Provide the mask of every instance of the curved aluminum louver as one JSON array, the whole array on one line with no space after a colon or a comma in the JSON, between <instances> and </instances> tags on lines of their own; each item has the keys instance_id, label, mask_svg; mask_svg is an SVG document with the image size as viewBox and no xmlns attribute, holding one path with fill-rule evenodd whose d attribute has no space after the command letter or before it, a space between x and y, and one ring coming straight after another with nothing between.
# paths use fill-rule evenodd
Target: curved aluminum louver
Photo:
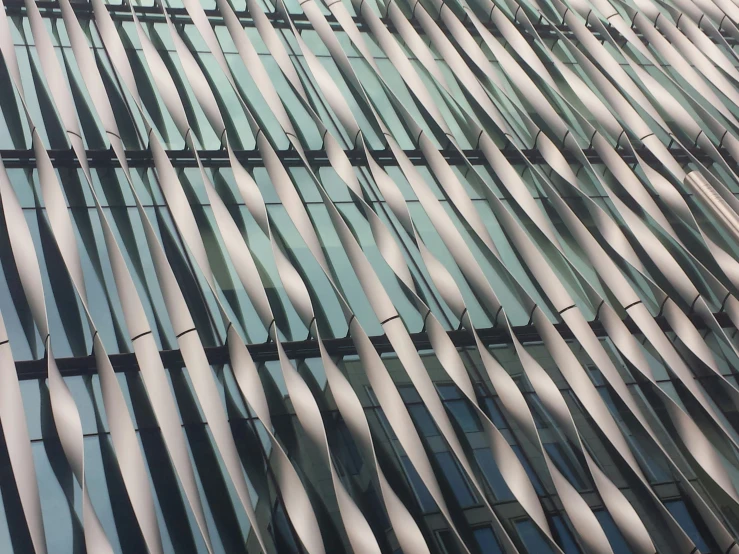
<instances>
[{"instance_id":1,"label":"curved aluminum louver","mask_svg":"<svg viewBox=\"0 0 739 554\"><path fill-rule=\"evenodd\" d=\"M739 199L739 11L734 0L452 0L395 0L138 3L0 0L0 361L0 419L5 439L1 550L35 552L497 553L739 553Z\"/></svg>"}]
</instances>

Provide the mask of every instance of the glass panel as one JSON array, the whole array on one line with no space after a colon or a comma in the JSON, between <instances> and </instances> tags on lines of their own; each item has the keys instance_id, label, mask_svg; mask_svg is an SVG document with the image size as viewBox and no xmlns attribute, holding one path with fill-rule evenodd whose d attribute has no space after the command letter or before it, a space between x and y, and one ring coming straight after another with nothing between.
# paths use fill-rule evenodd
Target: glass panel
<instances>
[{"instance_id":1,"label":"glass panel","mask_svg":"<svg viewBox=\"0 0 739 554\"><path fill-rule=\"evenodd\" d=\"M489 448L481 448L474 451L478 463L497 501L513 500L514 496L505 482L495 461Z\"/></svg>"},{"instance_id":2,"label":"glass panel","mask_svg":"<svg viewBox=\"0 0 739 554\"><path fill-rule=\"evenodd\" d=\"M608 512L604 510L595 510L594 513L605 533L608 539L614 554L632 554L633 552L626 542L623 536Z\"/></svg>"},{"instance_id":3,"label":"glass panel","mask_svg":"<svg viewBox=\"0 0 739 554\"><path fill-rule=\"evenodd\" d=\"M575 540L572 532L568 523L564 520L562 516L555 515L552 518L553 525L560 545L565 554L581 554L581 550Z\"/></svg>"},{"instance_id":4,"label":"glass panel","mask_svg":"<svg viewBox=\"0 0 739 554\"><path fill-rule=\"evenodd\" d=\"M427 437L439 435L439 431L428 410L415 389L412 385L399 385L398 390L407 406L410 414L420 433Z\"/></svg>"},{"instance_id":5,"label":"glass panel","mask_svg":"<svg viewBox=\"0 0 739 554\"><path fill-rule=\"evenodd\" d=\"M400 458L409 480L418 500L421 509L425 512L432 512L437 510L437 506L431 495L413 466L409 458L405 455L401 455Z\"/></svg>"},{"instance_id":6,"label":"glass panel","mask_svg":"<svg viewBox=\"0 0 739 554\"><path fill-rule=\"evenodd\" d=\"M475 505L477 501L459 467L453 456L450 452L437 452L435 456L447 481L451 487L457 501L462 508L466 508Z\"/></svg>"},{"instance_id":7,"label":"glass panel","mask_svg":"<svg viewBox=\"0 0 739 554\"><path fill-rule=\"evenodd\" d=\"M285 514L281 504L277 504L273 512L272 527L278 552L290 554L298 554L302 551L298 546L293 535L289 522Z\"/></svg>"},{"instance_id":8,"label":"glass panel","mask_svg":"<svg viewBox=\"0 0 739 554\"><path fill-rule=\"evenodd\" d=\"M350 475L357 475L361 469L363 463L362 458L347 426L343 419L339 419L335 423L334 441L332 447L333 452L340 461L340 467Z\"/></svg>"},{"instance_id":9,"label":"glass panel","mask_svg":"<svg viewBox=\"0 0 739 554\"><path fill-rule=\"evenodd\" d=\"M481 527L473 530L474 537L480 552L486 554L502 554L503 550L497 540L493 531L490 527Z\"/></svg>"},{"instance_id":10,"label":"glass panel","mask_svg":"<svg viewBox=\"0 0 739 554\"><path fill-rule=\"evenodd\" d=\"M515 524L516 530L521 540L527 549L528 552L534 553L549 554L554 552L547 542L539 529L538 529L529 519L516 521Z\"/></svg>"},{"instance_id":11,"label":"glass panel","mask_svg":"<svg viewBox=\"0 0 739 554\"><path fill-rule=\"evenodd\" d=\"M441 543L442 553L445 554L457 554L459 550L456 539L451 532L447 530L438 531L437 535L440 543Z\"/></svg>"},{"instance_id":12,"label":"glass panel","mask_svg":"<svg viewBox=\"0 0 739 554\"><path fill-rule=\"evenodd\" d=\"M542 484L536 473L521 449L518 445L511 445L511 447L514 451L521 462L532 483L537 494L542 495L546 494L546 493Z\"/></svg>"},{"instance_id":13,"label":"glass panel","mask_svg":"<svg viewBox=\"0 0 739 554\"><path fill-rule=\"evenodd\" d=\"M705 554L710 554L714 552L708 545L702 533L699 529L695 521L691 515L685 502L681 500L664 501L664 505L701 552Z\"/></svg>"},{"instance_id":14,"label":"glass panel","mask_svg":"<svg viewBox=\"0 0 739 554\"><path fill-rule=\"evenodd\" d=\"M559 470L577 490L583 490L589 487L582 477L580 472L577 467L575 462L561 445L554 443L545 443L544 447L554 463Z\"/></svg>"},{"instance_id":15,"label":"glass panel","mask_svg":"<svg viewBox=\"0 0 739 554\"><path fill-rule=\"evenodd\" d=\"M455 419L465 433L477 432L481 430L479 421L476 415L469 406L466 399L463 399L461 394L455 385L437 385L437 388L444 402L444 404L452 413Z\"/></svg>"},{"instance_id":16,"label":"glass panel","mask_svg":"<svg viewBox=\"0 0 739 554\"><path fill-rule=\"evenodd\" d=\"M483 407L493 424L499 429L507 429L507 424L498 405L498 400L494 397L483 397Z\"/></svg>"}]
</instances>

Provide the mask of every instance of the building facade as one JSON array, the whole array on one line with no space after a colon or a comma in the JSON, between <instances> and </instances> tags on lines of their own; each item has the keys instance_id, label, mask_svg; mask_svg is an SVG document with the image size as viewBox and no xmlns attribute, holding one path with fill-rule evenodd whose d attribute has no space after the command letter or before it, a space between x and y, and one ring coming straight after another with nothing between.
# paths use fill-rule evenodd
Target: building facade
<instances>
[{"instance_id":1,"label":"building facade","mask_svg":"<svg viewBox=\"0 0 739 554\"><path fill-rule=\"evenodd\" d=\"M0 497L0 553L158 553L653 554L739 554L739 51L739 4L734 0L151 0L0 0Z\"/></svg>"}]
</instances>

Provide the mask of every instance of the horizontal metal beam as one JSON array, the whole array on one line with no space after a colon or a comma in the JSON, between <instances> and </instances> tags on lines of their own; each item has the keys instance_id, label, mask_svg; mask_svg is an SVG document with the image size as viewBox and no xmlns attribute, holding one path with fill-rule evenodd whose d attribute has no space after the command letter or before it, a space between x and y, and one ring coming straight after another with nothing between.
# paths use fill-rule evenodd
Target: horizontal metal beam
<instances>
[{"instance_id":1,"label":"horizontal metal beam","mask_svg":"<svg viewBox=\"0 0 739 554\"><path fill-rule=\"evenodd\" d=\"M7 168L34 168L36 163L33 150L0 150L0 156ZM87 150L89 165L94 168L118 167L118 162L112 150ZM230 167L228 153L222 149L217 150L199 150L199 157L205 167ZM48 150L53 167L80 167L73 150L68 150ZM154 167L150 150L130 150L125 152L130 167ZM167 153L174 167L197 167L195 159L190 150L168 150ZM240 162L246 166L259 167L265 165L259 150L240 150L235 153ZM330 165L326 150L307 150L306 155L311 165L318 167ZM295 149L276 151L285 166L302 166L303 162ZM376 161L382 165L398 165L390 149L376 149L371 152ZM441 153L451 165L464 165L464 159L457 150L443 149ZM474 164L485 164L486 160L482 151L478 149L463 150L464 156ZM420 149L405 150L407 156L416 166L428 163ZM361 166L367 162L362 150L346 150L345 152L352 163ZM523 163L524 159L517 150L503 148L502 152L511 163ZM535 149L521 150L525 156L535 164L544 163L543 156ZM686 164L691 161L685 151L671 147L670 152L679 163ZM690 148L690 153L701 161L710 164L712 160L705 151L699 148ZM590 163L603 163L595 148L586 148L584 152ZM643 159L649 162L658 161L648 149L641 147L634 150ZM637 163L636 157L624 149L618 149L619 155L629 164ZM726 148L717 148L731 166L738 167ZM577 163L576 158L567 151L563 151L565 158L571 163Z\"/></svg>"},{"instance_id":2,"label":"horizontal metal beam","mask_svg":"<svg viewBox=\"0 0 739 554\"><path fill-rule=\"evenodd\" d=\"M94 356L57 358L56 363L63 376L91 375L97 372ZM311 338L307 340L284 342L283 346L288 356L292 359L319 357L320 353L317 342ZM46 359L15 362L19 379L24 380L47 378ZM352 338L345 337L324 340L325 348L331 356L339 356L356 355L356 350ZM256 363L278 360L277 350L273 342L246 345ZM511 344L511 338L505 329L500 327L477 330L483 342L489 346ZM139 367L134 353L110 354L111 364L116 372L138 371ZM230 363L227 346L205 347L208 360L212 365L220 365ZM516 337L523 343L541 342L541 337L533 325L513 327ZM184 365L180 350L167 350L160 353L164 366L171 370L181 369ZM447 333L456 347L475 347L475 342L471 334L465 330L454 330ZM427 350L432 348L427 332L411 333L412 340L418 350ZM370 338L379 353L388 353L393 351L387 336L377 336ZM555 327L565 339L574 339L573 335L565 323L556 323ZM607 335L602 325L597 320L589 323L597 337L605 338ZM724 312L714 314L720 325L726 328L732 327L732 323ZM700 330L708 329L701 318L692 316L693 323ZM624 322L629 330L635 334L639 333L638 328L628 317ZM669 331L670 327L663 317L656 317L657 322L663 330Z\"/></svg>"}]
</instances>

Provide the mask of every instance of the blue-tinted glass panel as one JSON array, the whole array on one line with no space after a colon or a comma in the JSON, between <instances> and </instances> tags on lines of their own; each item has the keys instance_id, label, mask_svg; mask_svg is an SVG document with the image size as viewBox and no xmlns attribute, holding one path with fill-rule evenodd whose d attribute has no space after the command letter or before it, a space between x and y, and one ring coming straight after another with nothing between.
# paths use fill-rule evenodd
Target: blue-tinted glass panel
<instances>
[{"instance_id":1,"label":"blue-tinted glass panel","mask_svg":"<svg viewBox=\"0 0 739 554\"><path fill-rule=\"evenodd\" d=\"M536 473L521 449L518 445L511 445L511 447L521 462L532 483L535 490L539 495L544 495L546 493L542 484Z\"/></svg>"},{"instance_id":2,"label":"blue-tinted glass panel","mask_svg":"<svg viewBox=\"0 0 739 554\"><path fill-rule=\"evenodd\" d=\"M633 554L633 552L626 542L622 534L616 525L611 515L605 510L595 510L594 513L605 533L608 539L614 554Z\"/></svg>"},{"instance_id":3,"label":"blue-tinted glass panel","mask_svg":"<svg viewBox=\"0 0 739 554\"><path fill-rule=\"evenodd\" d=\"M499 429L507 429L507 424L497 403L497 398L485 397L483 400L483 408L495 426Z\"/></svg>"},{"instance_id":4,"label":"blue-tinted glass panel","mask_svg":"<svg viewBox=\"0 0 739 554\"><path fill-rule=\"evenodd\" d=\"M565 554L581 554L581 550L577 544L570 528L566 521L560 516L553 516L552 518L553 526L557 536L558 542Z\"/></svg>"},{"instance_id":5,"label":"blue-tinted glass panel","mask_svg":"<svg viewBox=\"0 0 739 554\"><path fill-rule=\"evenodd\" d=\"M514 496L505 482L489 448L475 449L475 457L491 489L496 500L500 501L513 500Z\"/></svg>"},{"instance_id":6,"label":"blue-tinted glass panel","mask_svg":"<svg viewBox=\"0 0 739 554\"><path fill-rule=\"evenodd\" d=\"M531 520L526 519L515 522L516 531L528 552L539 554L553 554L554 551L547 542L542 533L534 524Z\"/></svg>"},{"instance_id":7,"label":"blue-tinted glass panel","mask_svg":"<svg viewBox=\"0 0 739 554\"><path fill-rule=\"evenodd\" d=\"M278 504L273 511L273 526L272 530L274 534L275 543L280 553L293 554L299 554L301 551L296 542L289 524L281 504Z\"/></svg>"},{"instance_id":8,"label":"blue-tinted glass panel","mask_svg":"<svg viewBox=\"0 0 739 554\"><path fill-rule=\"evenodd\" d=\"M454 418L461 428L463 432L468 433L480 431L480 423L477 417L467 403L466 399L463 399L461 394L455 385L438 385L437 388L442 398L447 409L453 414Z\"/></svg>"},{"instance_id":9,"label":"blue-tinted glass panel","mask_svg":"<svg viewBox=\"0 0 739 554\"><path fill-rule=\"evenodd\" d=\"M440 452L435 454L436 459L440 466L445 478L451 487L457 501L462 508L466 508L475 505L477 502L466 480L463 476L459 466L450 452Z\"/></svg>"},{"instance_id":10,"label":"blue-tinted glass panel","mask_svg":"<svg viewBox=\"0 0 739 554\"><path fill-rule=\"evenodd\" d=\"M503 551L493 531L490 527L481 527L473 530L475 540L480 552L484 554L502 554Z\"/></svg>"},{"instance_id":11,"label":"blue-tinted glass panel","mask_svg":"<svg viewBox=\"0 0 739 554\"><path fill-rule=\"evenodd\" d=\"M437 508L436 504L431 495L407 456L404 455L400 456L404 468L421 507L424 512L428 512L435 511Z\"/></svg>"},{"instance_id":12,"label":"blue-tinted glass panel","mask_svg":"<svg viewBox=\"0 0 739 554\"><path fill-rule=\"evenodd\" d=\"M342 418L335 423L335 441L332 441L335 455L338 457L344 470L351 475L356 475L361 470L362 464L362 458L347 426Z\"/></svg>"},{"instance_id":13,"label":"blue-tinted glass panel","mask_svg":"<svg viewBox=\"0 0 739 554\"><path fill-rule=\"evenodd\" d=\"M438 429L425 405L413 404L408 406L409 413L419 430L424 436L429 437L439 435Z\"/></svg>"},{"instance_id":14,"label":"blue-tinted glass panel","mask_svg":"<svg viewBox=\"0 0 739 554\"><path fill-rule=\"evenodd\" d=\"M457 546L457 542L451 531L446 530L438 532L437 536L441 545L443 554L456 554L460 551Z\"/></svg>"},{"instance_id":15,"label":"blue-tinted glass panel","mask_svg":"<svg viewBox=\"0 0 739 554\"><path fill-rule=\"evenodd\" d=\"M703 554L710 554L712 551L691 515L685 502L681 500L664 501L665 506L682 528Z\"/></svg>"},{"instance_id":16,"label":"blue-tinted glass panel","mask_svg":"<svg viewBox=\"0 0 739 554\"><path fill-rule=\"evenodd\" d=\"M400 394L407 406L410 414L420 433L427 437L435 436L439 434L438 429L431 416L428 410L415 389L412 385L400 385L398 388Z\"/></svg>"},{"instance_id":17,"label":"blue-tinted glass panel","mask_svg":"<svg viewBox=\"0 0 739 554\"><path fill-rule=\"evenodd\" d=\"M561 445L554 443L545 443L544 447L557 468L568 480L576 489L581 490L588 488L586 483L578 470L575 466L575 462Z\"/></svg>"}]
</instances>

